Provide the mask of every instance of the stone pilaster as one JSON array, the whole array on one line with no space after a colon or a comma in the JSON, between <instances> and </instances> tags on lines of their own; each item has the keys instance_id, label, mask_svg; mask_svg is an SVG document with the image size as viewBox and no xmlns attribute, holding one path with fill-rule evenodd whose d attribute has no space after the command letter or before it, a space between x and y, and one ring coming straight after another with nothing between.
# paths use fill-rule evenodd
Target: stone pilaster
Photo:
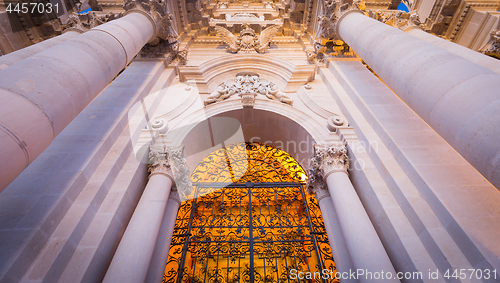
<instances>
[{"instance_id":1,"label":"stone pilaster","mask_svg":"<svg viewBox=\"0 0 500 283\"><path fill-rule=\"evenodd\" d=\"M125 0L123 7L127 12L126 14L135 12L143 14L147 16L153 24L155 28L154 36L150 40L148 43L151 45L156 45L162 40L169 42L177 40L178 35L173 27L172 23L173 17L171 13L167 12L167 1L157 0Z\"/></svg>"}]
</instances>

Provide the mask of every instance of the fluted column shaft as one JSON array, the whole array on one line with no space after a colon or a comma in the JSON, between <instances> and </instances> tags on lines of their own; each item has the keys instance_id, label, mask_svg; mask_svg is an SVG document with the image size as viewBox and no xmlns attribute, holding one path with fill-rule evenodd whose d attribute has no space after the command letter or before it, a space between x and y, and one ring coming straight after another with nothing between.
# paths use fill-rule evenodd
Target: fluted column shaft
<instances>
[{"instance_id":1,"label":"fluted column shaft","mask_svg":"<svg viewBox=\"0 0 500 283\"><path fill-rule=\"evenodd\" d=\"M150 283L156 283L161 282L164 274L170 246L174 230L176 219L179 209L181 203L177 191L172 191L168 200L162 222L160 231L156 242L155 249L150 262L149 268L145 282Z\"/></svg>"},{"instance_id":2,"label":"fluted column shaft","mask_svg":"<svg viewBox=\"0 0 500 283\"><path fill-rule=\"evenodd\" d=\"M500 75L452 53L399 30L358 13L349 13L340 19L337 25L340 36L374 71L395 93L494 185L500 188L500 145L497 141L500 134L500 127L495 126L500 119Z\"/></svg>"},{"instance_id":3,"label":"fluted column shaft","mask_svg":"<svg viewBox=\"0 0 500 283\"><path fill-rule=\"evenodd\" d=\"M345 239L340 226L330 195L326 188L321 188L314 191L318 202L323 219L325 227L334 259L337 271L337 272L347 274L355 270L351 257L347 248ZM343 277L346 279L342 279L342 282L353 283L358 282L358 280Z\"/></svg>"},{"instance_id":4,"label":"fluted column shaft","mask_svg":"<svg viewBox=\"0 0 500 283\"><path fill-rule=\"evenodd\" d=\"M144 282L146 278L150 262L155 248L167 202L173 182L170 170L166 167L157 169L152 173L131 219L117 249L103 281L111 283L118 282L127 283L125 282L135 283Z\"/></svg>"},{"instance_id":5,"label":"fluted column shaft","mask_svg":"<svg viewBox=\"0 0 500 283\"><path fill-rule=\"evenodd\" d=\"M308 187L317 186L325 181L332 200L335 213L354 269L358 270L363 270L364 274L357 273L357 280L360 282L373 282L373 278L366 272L391 274L391 279L385 278L383 282L400 282L395 277L396 272L369 217L360 200L347 174L348 163L347 154L347 149L345 145L325 144L313 146L315 154L311 160L309 171Z\"/></svg>"},{"instance_id":6,"label":"fluted column shaft","mask_svg":"<svg viewBox=\"0 0 500 283\"><path fill-rule=\"evenodd\" d=\"M0 140L2 144L0 151L0 188L0 192L39 155L52 141L109 83L134 57L147 42L154 36L156 29L149 15L139 12L132 12L121 18L101 25L82 34L25 59L5 69L0 71Z\"/></svg>"},{"instance_id":7,"label":"fluted column shaft","mask_svg":"<svg viewBox=\"0 0 500 283\"><path fill-rule=\"evenodd\" d=\"M491 57L475 51L460 45L441 38L437 36L431 34L424 31L418 27L414 27L405 30L406 33L437 46L457 55L462 57L476 64L488 69L492 71L500 74L500 60Z\"/></svg>"},{"instance_id":8,"label":"fluted column shaft","mask_svg":"<svg viewBox=\"0 0 500 283\"><path fill-rule=\"evenodd\" d=\"M24 48L10 53L2 56L0 56L0 70L4 69L20 61L43 51L77 36L82 32L71 30L60 35L38 43Z\"/></svg>"}]
</instances>

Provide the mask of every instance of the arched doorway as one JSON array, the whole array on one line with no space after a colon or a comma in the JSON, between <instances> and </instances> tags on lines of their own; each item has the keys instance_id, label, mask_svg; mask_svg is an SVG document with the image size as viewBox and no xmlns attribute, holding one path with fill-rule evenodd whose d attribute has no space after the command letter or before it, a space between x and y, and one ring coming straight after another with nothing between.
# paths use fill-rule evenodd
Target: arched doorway
<instances>
[{"instance_id":1,"label":"arched doorway","mask_svg":"<svg viewBox=\"0 0 500 283\"><path fill-rule=\"evenodd\" d=\"M173 283L196 282L290 282L302 271L306 282L333 282L323 276L322 270L328 270L328 275L335 274L336 270L320 210L316 200L304 190L306 176L304 171L288 153L266 144L246 142L227 146L211 153L199 163L193 172L192 179L194 188L192 198L182 203L178 214L164 276L163 282Z\"/></svg>"}]
</instances>

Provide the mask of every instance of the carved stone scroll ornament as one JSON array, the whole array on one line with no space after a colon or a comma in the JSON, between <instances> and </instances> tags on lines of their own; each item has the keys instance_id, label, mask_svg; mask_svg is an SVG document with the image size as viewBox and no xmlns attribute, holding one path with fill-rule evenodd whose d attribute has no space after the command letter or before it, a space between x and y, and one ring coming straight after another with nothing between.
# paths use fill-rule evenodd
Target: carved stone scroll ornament
<instances>
[{"instance_id":1,"label":"carved stone scroll ornament","mask_svg":"<svg viewBox=\"0 0 500 283\"><path fill-rule=\"evenodd\" d=\"M318 17L319 29L317 30L316 37L325 39L330 40L342 40L339 35L338 28L338 24L348 13L355 12L366 14L365 9L365 5L363 0L356 0L352 1L346 0L325 0L323 3L323 13Z\"/></svg>"},{"instance_id":2,"label":"carved stone scroll ornament","mask_svg":"<svg viewBox=\"0 0 500 283\"><path fill-rule=\"evenodd\" d=\"M261 32L260 36L257 36L254 30L247 25L244 25L245 28L241 31L239 36L237 37L231 32L225 28L220 26L215 26L218 35L223 41L227 46L226 50L233 53L263 53L269 48L269 44L280 28L277 24L269 27L265 29Z\"/></svg>"},{"instance_id":3,"label":"carved stone scroll ornament","mask_svg":"<svg viewBox=\"0 0 500 283\"><path fill-rule=\"evenodd\" d=\"M377 11L374 13L370 11L369 16L379 21L404 31L414 27L421 27L421 22L419 17L416 11L409 12L399 11L390 12L384 11Z\"/></svg>"},{"instance_id":4,"label":"carved stone scroll ornament","mask_svg":"<svg viewBox=\"0 0 500 283\"><path fill-rule=\"evenodd\" d=\"M246 104L252 103L254 102L248 102L249 98L261 95L265 96L270 99L278 101L290 105L294 103L286 94L279 90L276 84L264 79L260 79L259 74L249 72L247 73L237 73L235 80L230 80L220 84L216 89L216 90L209 95L204 102L205 106L224 100L234 95L238 95L244 99L244 106L250 106Z\"/></svg>"},{"instance_id":5,"label":"carved stone scroll ornament","mask_svg":"<svg viewBox=\"0 0 500 283\"><path fill-rule=\"evenodd\" d=\"M178 39L178 35L174 28L172 24L173 16L167 12L167 0L125 0L124 3L123 8L129 13L133 11L139 11L149 16L155 24L156 32L156 37L148 43L151 45L155 45L159 43L161 39L169 42L173 42Z\"/></svg>"},{"instance_id":6,"label":"carved stone scroll ornament","mask_svg":"<svg viewBox=\"0 0 500 283\"><path fill-rule=\"evenodd\" d=\"M123 16L123 13L117 13L117 14L110 12L108 14L99 16L94 12L89 12L85 14L77 14L75 13L69 14L66 24L61 26L61 31L70 30L77 30L81 32L85 32L95 27L112 20L117 19Z\"/></svg>"}]
</instances>

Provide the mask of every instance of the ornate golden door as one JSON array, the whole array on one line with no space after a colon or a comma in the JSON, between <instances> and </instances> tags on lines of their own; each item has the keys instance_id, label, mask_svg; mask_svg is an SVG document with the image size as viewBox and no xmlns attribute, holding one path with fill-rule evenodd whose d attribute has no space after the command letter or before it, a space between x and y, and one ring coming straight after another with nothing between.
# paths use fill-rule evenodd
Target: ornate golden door
<instances>
[{"instance_id":1,"label":"ornate golden door","mask_svg":"<svg viewBox=\"0 0 500 283\"><path fill-rule=\"evenodd\" d=\"M163 282L174 283L187 283L220 282L229 283L252 282L297 282L293 275L302 272L303 281L312 282L332 282L337 280L326 279L325 275L318 277L321 271L327 270L329 275L336 272L321 214L316 200L304 190L306 176L304 171L290 155L283 151L268 145L253 143L247 143L228 146L209 155L197 166L192 175L194 190L191 200L183 202L179 211L165 271ZM315 278L305 279L308 271Z\"/></svg>"}]
</instances>

